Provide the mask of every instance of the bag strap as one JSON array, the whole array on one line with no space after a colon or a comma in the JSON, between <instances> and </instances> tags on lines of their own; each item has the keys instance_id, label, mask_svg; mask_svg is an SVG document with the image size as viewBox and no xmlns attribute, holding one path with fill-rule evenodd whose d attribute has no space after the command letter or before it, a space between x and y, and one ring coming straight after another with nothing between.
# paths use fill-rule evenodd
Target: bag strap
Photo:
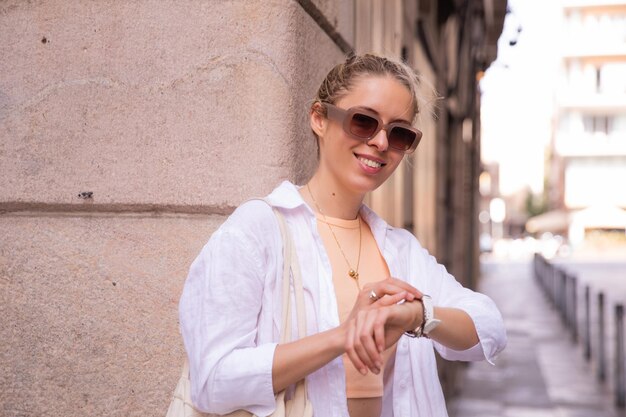
<instances>
[{"instance_id":1,"label":"bag strap","mask_svg":"<svg viewBox=\"0 0 626 417\"><path fill-rule=\"evenodd\" d=\"M283 270L282 281L283 285L282 298L282 319L281 338L280 343L286 343L297 339L307 335L306 322L306 315L303 286L301 272L297 253L290 230L282 213L266 198L253 198L247 201L254 200L259 200L264 202L270 206L277 220L283 243ZM292 339L291 332L291 308L290 285L293 281L295 304L297 319L297 336Z\"/></svg>"},{"instance_id":2,"label":"bag strap","mask_svg":"<svg viewBox=\"0 0 626 417\"><path fill-rule=\"evenodd\" d=\"M277 219L283 242L283 291L282 295L283 299L282 324L281 343L285 343L303 337L307 336L306 321L306 316L302 278L299 262L293 239L288 226L282 213L266 199L261 199L271 207ZM308 402L307 398L306 381L306 377L296 383L295 392L293 400L297 403L297 407L303 411L306 407ZM293 281L295 304L297 316L297 337L292 340L291 333L291 297L290 284Z\"/></svg>"},{"instance_id":3,"label":"bag strap","mask_svg":"<svg viewBox=\"0 0 626 417\"><path fill-rule=\"evenodd\" d=\"M306 315L304 303L304 299L302 279L297 254L292 237L283 215L276 208L272 208L277 219L283 240L283 291L282 295L283 301L283 312L282 316L283 320L282 326L281 343L285 343L306 336ZM292 280L295 296L295 305L297 317L297 337L291 338L291 307L290 286Z\"/></svg>"}]
</instances>

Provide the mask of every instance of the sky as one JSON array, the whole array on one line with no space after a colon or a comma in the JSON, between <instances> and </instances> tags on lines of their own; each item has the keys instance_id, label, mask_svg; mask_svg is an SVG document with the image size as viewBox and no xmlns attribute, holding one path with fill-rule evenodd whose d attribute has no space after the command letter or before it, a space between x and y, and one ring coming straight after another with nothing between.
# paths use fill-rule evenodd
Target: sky
<instances>
[{"instance_id":1,"label":"sky","mask_svg":"<svg viewBox=\"0 0 626 417\"><path fill-rule=\"evenodd\" d=\"M492 64L481 81L482 100L482 158L484 162L500 162L500 193L505 196L530 188L535 194L543 191L544 171L544 149L549 143L551 134L553 105L553 88L559 68L557 46L561 41L561 18L558 2L537 0L509 0L510 13L506 16L503 32L498 43L498 58ZM518 42L512 46L508 43L513 40Z\"/></svg>"}]
</instances>

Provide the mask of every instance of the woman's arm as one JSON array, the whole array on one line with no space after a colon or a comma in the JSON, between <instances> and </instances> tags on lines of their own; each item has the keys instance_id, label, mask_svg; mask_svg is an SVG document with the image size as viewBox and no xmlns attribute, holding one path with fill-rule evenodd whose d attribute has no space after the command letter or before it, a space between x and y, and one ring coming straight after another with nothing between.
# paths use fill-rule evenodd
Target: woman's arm
<instances>
[{"instance_id":1,"label":"woman's arm","mask_svg":"<svg viewBox=\"0 0 626 417\"><path fill-rule=\"evenodd\" d=\"M348 340L347 353L354 365L363 373L368 369L375 373L379 373L382 365L382 352L398 341L406 331L414 330L422 325L424 319L421 301L417 299L399 304L385 306L360 312L348 325ZM477 344L479 340L472 320L469 315L460 309L439 307L434 309L436 318L442 321L439 326L429 333L428 337L450 349L457 350L466 350Z\"/></svg>"},{"instance_id":2,"label":"woman's arm","mask_svg":"<svg viewBox=\"0 0 626 417\"><path fill-rule=\"evenodd\" d=\"M479 341L475 326L470 316L464 311L456 308L444 307L434 307L434 317L441 321L440 325L429 333L428 337L440 343L450 349L460 351L468 349L476 345Z\"/></svg>"},{"instance_id":3,"label":"woman's arm","mask_svg":"<svg viewBox=\"0 0 626 417\"><path fill-rule=\"evenodd\" d=\"M283 390L290 385L298 381L322 367L337 357L344 353L345 330L343 326L339 326L333 329L303 338L293 342L278 345L275 350L272 371L272 380L274 392L277 393Z\"/></svg>"},{"instance_id":4,"label":"woman's arm","mask_svg":"<svg viewBox=\"0 0 626 417\"><path fill-rule=\"evenodd\" d=\"M303 338L293 342L278 345L275 351L272 371L274 392L279 392L294 383L325 365L346 351L350 319L333 329ZM374 310L396 304L402 300L413 300L422 294L404 281L390 278L385 280L365 286L360 292L349 317L354 317L363 311ZM372 291L380 298L375 301L369 296Z\"/></svg>"}]
</instances>

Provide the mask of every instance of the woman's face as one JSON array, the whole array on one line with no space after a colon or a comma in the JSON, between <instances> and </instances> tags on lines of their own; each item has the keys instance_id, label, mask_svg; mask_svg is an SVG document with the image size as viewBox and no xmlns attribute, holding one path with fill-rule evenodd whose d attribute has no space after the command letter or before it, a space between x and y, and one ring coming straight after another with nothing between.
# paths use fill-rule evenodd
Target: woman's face
<instances>
[{"instance_id":1,"label":"woman's face","mask_svg":"<svg viewBox=\"0 0 626 417\"><path fill-rule=\"evenodd\" d=\"M377 188L392 174L402 160L404 152L389 148L386 130L380 130L374 137L367 141L355 138L344 131L342 123L322 116L317 112L311 112L311 126L319 137L320 151L320 169L323 178L328 178L328 173L336 186L353 193L364 194ZM335 105L344 110L356 107L375 113L385 125L391 122L405 122L410 124L414 116L412 96L407 88L391 76L363 76L353 86Z\"/></svg>"}]
</instances>

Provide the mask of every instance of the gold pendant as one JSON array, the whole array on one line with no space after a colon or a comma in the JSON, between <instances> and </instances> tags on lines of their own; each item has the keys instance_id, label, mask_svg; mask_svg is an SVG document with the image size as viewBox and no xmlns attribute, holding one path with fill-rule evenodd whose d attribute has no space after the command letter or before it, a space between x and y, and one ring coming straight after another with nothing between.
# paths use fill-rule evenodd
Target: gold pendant
<instances>
[{"instance_id":1,"label":"gold pendant","mask_svg":"<svg viewBox=\"0 0 626 417\"><path fill-rule=\"evenodd\" d=\"M358 280L359 276L358 271L357 273L354 269L350 269L348 273L350 277L356 280Z\"/></svg>"}]
</instances>

